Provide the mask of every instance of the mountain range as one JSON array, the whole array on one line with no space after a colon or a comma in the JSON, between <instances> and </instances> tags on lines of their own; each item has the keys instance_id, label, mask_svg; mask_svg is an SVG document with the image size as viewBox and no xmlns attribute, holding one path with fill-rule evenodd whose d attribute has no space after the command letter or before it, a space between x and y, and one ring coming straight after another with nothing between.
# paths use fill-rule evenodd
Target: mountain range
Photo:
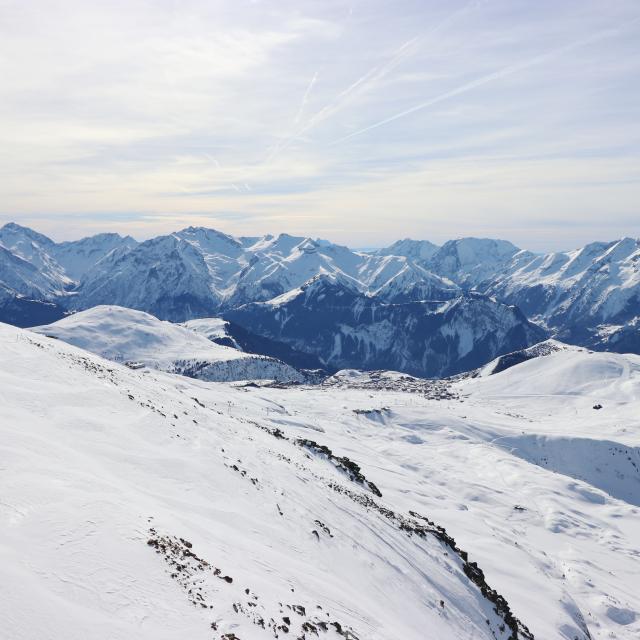
<instances>
[{"instance_id":1,"label":"mountain range","mask_svg":"<svg viewBox=\"0 0 640 640\"><path fill-rule=\"evenodd\" d=\"M249 350L276 357L296 366L320 366L331 372L344 367L395 369L420 376L445 376L476 368L500 355L524 348L549 337L598 350L640 353L640 242L631 238L590 244L580 250L539 255L502 240L463 238L436 245L428 241L401 240L383 249L364 253L322 240L281 234L277 236L235 237L211 229L192 227L142 242L115 234L101 234L80 240L58 243L26 227L11 222L0 229L0 320L22 326L45 325L68 314L100 305L116 305L150 313L162 320L182 322L200 318L225 318L232 336L228 339L242 340Z\"/></svg>"}]
</instances>

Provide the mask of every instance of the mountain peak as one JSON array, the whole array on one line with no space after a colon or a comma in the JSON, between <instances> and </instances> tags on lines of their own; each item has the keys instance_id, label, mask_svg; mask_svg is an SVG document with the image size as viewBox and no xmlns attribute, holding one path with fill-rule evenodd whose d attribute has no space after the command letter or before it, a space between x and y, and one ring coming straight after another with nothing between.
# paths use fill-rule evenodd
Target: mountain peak
<instances>
[{"instance_id":1,"label":"mountain peak","mask_svg":"<svg viewBox=\"0 0 640 640\"><path fill-rule=\"evenodd\" d=\"M53 240L43 234L37 232L30 228L14 222L9 222L0 228L0 242L3 239L12 239L15 241L21 238L27 238L40 244L46 246L55 244Z\"/></svg>"},{"instance_id":2,"label":"mountain peak","mask_svg":"<svg viewBox=\"0 0 640 640\"><path fill-rule=\"evenodd\" d=\"M407 257L407 258L420 261L427 261L436 253L439 247L433 243L427 240L416 240L408 238L397 241L387 247L378 250L374 253L377 255L394 255Z\"/></svg>"},{"instance_id":3,"label":"mountain peak","mask_svg":"<svg viewBox=\"0 0 640 640\"><path fill-rule=\"evenodd\" d=\"M234 257L244 250L242 242L238 239L232 236L211 228L190 226L175 233L174 236L191 244L198 247L205 254L221 253L221 254Z\"/></svg>"}]
</instances>

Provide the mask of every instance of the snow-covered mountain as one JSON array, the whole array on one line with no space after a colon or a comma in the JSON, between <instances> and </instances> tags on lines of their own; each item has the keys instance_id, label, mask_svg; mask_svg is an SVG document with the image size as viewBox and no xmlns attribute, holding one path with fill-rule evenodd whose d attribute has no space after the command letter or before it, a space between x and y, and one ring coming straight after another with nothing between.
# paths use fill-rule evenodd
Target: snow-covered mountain
<instances>
[{"instance_id":1,"label":"snow-covered mountain","mask_svg":"<svg viewBox=\"0 0 640 640\"><path fill-rule=\"evenodd\" d=\"M528 317L545 324L563 339L598 348L611 348L615 350L640 349L640 336L629 327L640 321L640 240L627 238L611 242L596 242L574 251L545 254L541 255L520 250L510 243L501 241L465 238L446 243L430 257L419 262L425 269L447 278L464 288L472 287L482 292L519 307Z\"/></svg>"},{"instance_id":2,"label":"snow-covered mountain","mask_svg":"<svg viewBox=\"0 0 640 640\"><path fill-rule=\"evenodd\" d=\"M332 278L363 308L392 310L390 305L412 305L410 322L403 314L409 307L398 307L388 322L401 322L393 329L401 334L394 347L374 348L371 343L390 338L394 331L385 330L380 316L357 312L339 328L330 314L317 340L326 346L305 351L297 346L300 337L286 334L302 324L301 318L264 333L245 322L232 324L238 341L244 331L245 350L256 350L283 359L297 367L329 366L345 341L353 343L352 358L362 357L355 367L401 368L414 373L429 371L460 371L483 363L476 354L492 359L506 350L531 346L527 340L545 338L543 332L524 332L525 341L512 341L508 331L522 320L504 323L503 305L518 307L530 321L542 326L556 339L594 349L640 352L640 242L629 238L610 243L595 243L574 252L537 255L500 240L467 238L448 241L440 247L426 241L403 240L371 253L355 251L323 240L287 235L237 238L211 229L192 227L140 243L109 233L69 243L56 243L38 233L11 223L0 230L0 318L26 326L61 317L65 310L83 310L98 305L116 305L144 311L164 320L179 322L225 315L229 319L246 317L247 305L291 298L320 277ZM460 306L447 304L476 292L486 296L480 315L458 313L461 322L445 336L433 322L434 310ZM314 328L325 314L323 297L307 297L305 312ZM475 355L451 368L448 364L463 352ZM478 343L461 351L455 344L470 337ZM416 359L428 357L432 364L415 365ZM423 333L436 328L432 337ZM427 352L418 353L428 343Z\"/></svg>"},{"instance_id":3,"label":"snow-covered mountain","mask_svg":"<svg viewBox=\"0 0 640 640\"><path fill-rule=\"evenodd\" d=\"M208 267L204 256L194 245L170 234L142 242L133 249L108 258L108 263L95 270L91 270L81 282L76 295L70 301L73 309L85 309L93 306L111 304L145 311L163 319L182 321L190 318L211 316L219 306L220 299L212 285Z\"/></svg>"},{"instance_id":4,"label":"snow-covered mountain","mask_svg":"<svg viewBox=\"0 0 640 640\"><path fill-rule=\"evenodd\" d=\"M72 284L71 279L64 274L64 269L55 259L54 255L55 243L47 237L33 230L14 223L9 223L0 228L0 245L13 254L32 265L42 276L56 283L58 287L42 293L52 294L61 292L65 287Z\"/></svg>"},{"instance_id":5,"label":"snow-covered mountain","mask_svg":"<svg viewBox=\"0 0 640 640\"><path fill-rule=\"evenodd\" d=\"M395 242L387 247L379 249L373 252L377 255L404 256L416 261L427 261L433 257L437 252L440 247L426 240L414 240L407 238Z\"/></svg>"},{"instance_id":6,"label":"snow-covered mountain","mask_svg":"<svg viewBox=\"0 0 640 640\"><path fill-rule=\"evenodd\" d=\"M123 237L115 233L104 233L74 241L68 241L57 244L52 252L56 260L64 269L66 274L75 281L79 283L90 270L100 269L105 259L114 254L125 253L136 246L137 242L129 236Z\"/></svg>"},{"instance_id":7,"label":"snow-covered mountain","mask_svg":"<svg viewBox=\"0 0 640 640\"><path fill-rule=\"evenodd\" d=\"M438 274L446 277L466 287L470 288L487 281L491 281L509 265L513 257L521 252L513 243L502 240L471 238L463 238L446 242L432 257L427 263L429 269Z\"/></svg>"},{"instance_id":8,"label":"snow-covered mountain","mask_svg":"<svg viewBox=\"0 0 640 640\"><path fill-rule=\"evenodd\" d=\"M226 312L225 317L259 334L288 344L297 350L314 354L329 368L393 369L427 377L447 376L479 366L501 354L530 345L545 338L544 331L527 321L517 308L508 306L480 294L467 294L445 301L417 301L390 304L375 297L366 296L348 283L330 276L319 276L301 287L266 302L251 303Z\"/></svg>"},{"instance_id":9,"label":"snow-covered mountain","mask_svg":"<svg viewBox=\"0 0 640 640\"><path fill-rule=\"evenodd\" d=\"M549 326L559 331L562 336L588 344L598 333L597 327L615 325L622 326L640 316L640 241L628 238L608 243L594 243L576 251L564 253L554 253L541 256L517 255L507 269L484 288L486 292L517 305L531 317L539 317Z\"/></svg>"},{"instance_id":10,"label":"snow-covered mountain","mask_svg":"<svg viewBox=\"0 0 640 640\"><path fill-rule=\"evenodd\" d=\"M492 280L506 269L515 256L523 253L534 256L528 252L523 252L510 242L499 240L468 237L447 241L440 247L424 241L405 240L399 241L384 249L378 250L377 254L388 255L398 255L410 258L430 271L459 284L468 290L484 282Z\"/></svg>"},{"instance_id":11,"label":"snow-covered mountain","mask_svg":"<svg viewBox=\"0 0 640 640\"><path fill-rule=\"evenodd\" d=\"M117 362L138 363L159 370L176 373L208 381L223 381L267 379L283 382L303 382L304 376L292 367L278 360L260 355L248 354L228 346L223 346L186 327L160 320L146 313L116 306L97 306L88 310L71 315L52 324L32 328L35 332L59 339Z\"/></svg>"},{"instance_id":12,"label":"snow-covered mountain","mask_svg":"<svg viewBox=\"0 0 640 640\"><path fill-rule=\"evenodd\" d=\"M38 299L50 299L64 294L65 287L71 284L70 280L64 277L61 271L47 268L40 268L30 261L0 245L0 282L7 291L12 291L17 295L32 297Z\"/></svg>"},{"instance_id":13,"label":"snow-covered mountain","mask_svg":"<svg viewBox=\"0 0 640 640\"><path fill-rule=\"evenodd\" d=\"M573 640L636 639L640 631L640 605L637 594L640 487L640 357L563 351L527 361L498 374L459 382L423 381L419 393L351 388L348 374L334 387L253 388L203 382L152 370L133 370L55 339L0 324L0 474L3 479L0 506L0 548L3 560L0 601L3 635L11 639L53 638L107 640L321 638L437 640Z\"/></svg>"},{"instance_id":14,"label":"snow-covered mountain","mask_svg":"<svg viewBox=\"0 0 640 640\"><path fill-rule=\"evenodd\" d=\"M472 288L510 304L517 305L529 318L546 326L562 340L597 349L640 353L640 239L625 238L611 242L595 242L575 251L552 253L540 255L520 250L509 242L469 238L447 242L430 257L418 262L422 267L467 289Z\"/></svg>"},{"instance_id":15,"label":"snow-covered mountain","mask_svg":"<svg viewBox=\"0 0 640 640\"><path fill-rule=\"evenodd\" d=\"M133 238L111 233L100 234L75 241L57 243L40 233L14 223L9 223L0 228L0 246L34 266L41 275L56 284L40 293L44 296L61 296L65 290L73 288L91 268L95 268L98 263L114 251L126 251L137 244Z\"/></svg>"},{"instance_id":16,"label":"snow-covered mountain","mask_svg":"<svg viewBox=\"0 0 640 640\"><path fill-rule=\"evenodd\" d=\"M477 369L463 373L460 377L481 377L494 375L512 367L532 359L543 357L562 351L571 351L582 352L586 350L576 346L563 343L554 339L550 339L534 344L533 346L518 350L499 356L485 365Z\"/></svg>"},{"instance_id":17,"label":"snow-covered mountain","mask_svg":"<svg viewBox=\"0 0 640 640\"><path fill-rule=\"evenodd\" d=\"M208 229L190 227L174 234L149 240L120 256L108 268L84 278L73 303L75 308L85 308L98 304L117 304L147 311L164 319L181 322L196 317L213 315L223 310L251 302L268 300L298 287L318 275L327 274L344 280L360 291L379 295L389 300L405 296L409 290L437 299L447 299L456 294L458 287L450 281L435 275L403 256L372 255L354 252L345 247L311 239L285 235L257 238L236 238Z\"/></svg>"}]
</instances>

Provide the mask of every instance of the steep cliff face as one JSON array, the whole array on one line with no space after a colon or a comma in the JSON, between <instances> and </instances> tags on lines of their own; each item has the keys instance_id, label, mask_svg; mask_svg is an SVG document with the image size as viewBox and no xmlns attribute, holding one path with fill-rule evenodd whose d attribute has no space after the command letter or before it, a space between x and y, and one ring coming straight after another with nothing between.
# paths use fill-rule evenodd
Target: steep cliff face
<instances>
[{"instance_id":1,"label":"steep cliff face","mask_svg":"<svg viewBox=\"0 0 640 640\"><path fill-rule=\"evenodd\" d=\"M314 354L329 368L392 369L428 377L449 375L476 367L501 354L527 346L544 338L545 332L529 322L517 309L478 294L468 294L443 302L415 302L388 304L362 294L346 283L329 277L319 277L299 289L264 303L253 303L227 312L225 317L261 335L284 342L301 351Z\"/></svg>"}]
</instances>

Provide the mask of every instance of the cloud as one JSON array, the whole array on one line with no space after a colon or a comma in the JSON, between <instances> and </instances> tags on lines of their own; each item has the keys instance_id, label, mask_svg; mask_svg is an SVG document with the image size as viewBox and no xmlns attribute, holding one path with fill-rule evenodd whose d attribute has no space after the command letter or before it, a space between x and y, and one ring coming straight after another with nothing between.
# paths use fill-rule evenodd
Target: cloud
<instances>
[{"instance_id":1,"label":"cloud","mask_svg":"<svg viewBox=\"0 0 640 640\"><path fill-rule=\"evenodd\" d=\"M633 224L639 194L640 130L637 114L640 85L638 6L631 0L604 5L596 0L541 1L499 0L480 2L427 3L422 0L356 0L347 7L341 1L284 0L274 3L217 0L149 3L145 0L105 3L66 0L64 7L42 0L26 2L0 2L0 195L5 219L18 219L69 236L107 228L145 236L201 221L240 233L291 231L358 244L376 244L393 236L449 237L486 228L516 241L553 243L552 220L566 221L567 233L596 233L598 216L625 234L639 234Z\"/></svg>"},{"instance_id":2,"label":"cloud","mask_svg":"<svg viewBox=\"0 0 640 640\"><path fill-rule=\"evenodd\" d=\"M330 143L338 144L395 121L432 106L490 83L524 71L534 66L548 62L577 48L586 46L599 40L617 35L620 29L608 29L543 53L526 60L507 66L450 90L417 105L411 107L368 126L358 130Z\"/></svg>"},{"instance_id":3,"label":"cloud","mask_svg":"<svg viewBox=\"0 0 640 640\"><path fill-rule=\"evenodd\" d=\"M383 62L369 69L335 96L331 101L310 117L293 133L276 145L267 156L267 163L284 150L293 142L299 139L320 124L334 116L373 89L400 65L419 51L425 40L449 26L460 16L479 4L478 0L474 0L455 10L439 21L425 33L413 37L405 42L393 52L391 56ZM293 124L300 122L298 116Z\"/></svg>"}]
</instances>

